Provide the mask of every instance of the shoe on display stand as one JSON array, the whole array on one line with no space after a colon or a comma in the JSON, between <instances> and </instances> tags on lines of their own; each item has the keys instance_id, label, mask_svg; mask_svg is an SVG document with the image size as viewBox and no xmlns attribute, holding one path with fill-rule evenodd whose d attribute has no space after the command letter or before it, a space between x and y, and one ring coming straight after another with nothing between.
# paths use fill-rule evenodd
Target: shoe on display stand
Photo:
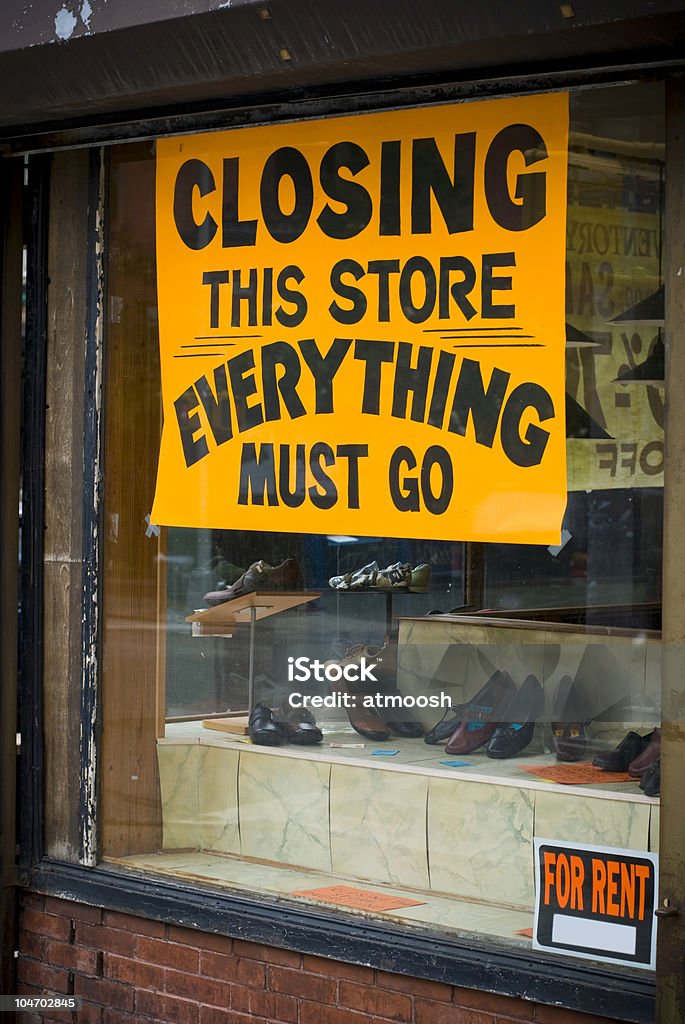
<instances>
[{"instance_id":1,"label":"shoe on display stand","mask_svg":"<svg viewBox=\"0 0 685 1024\"><path fill-rule=\"evenodd\" d=\"M224 589L209 592L204 595L204 599L209 606L215 606L232 600L245 594L260 590L276 590L297 583L300 579L300 570L297 562L294 558L288 557L280 565L272 566L262 560L252 563L248 569L230 586Z\"/></svg>"},{"instance_id":2,"label":"shoe on display stand","mask_svg":"<svg viewBox=\"0 0 685 1024\"><path fill-rule=\"evenodd\" d=\"M646 796L653 797L658 797L660 794L660 756L653 763L645 772L640 780L639 786Z\"/></svg>"},{"instance_id":3,"label":"shoe on display stand","mask_svg":"<svg viewBox=\"0 0 685 1024\"><path fill-rule=\"evenodd\" d=\"M586 752L587 742L585 727L588 721L580 694L576 684L567 674L560 679L554 696L551 727L552 733L550 746L558 761L573 762L582 760Z\"/></svg>"},{"instance_id":4,"label":"shoe on display stand","mask_svg":"<svg viewBox=\"0 0 685 1024\"><path fill-rule=\"evenodd\" d=\"M452 704L445 712L441 719L424 735L424 743L431 745L437 745L446 742L459 725L468 706L467 704Z\"/></svg>"},{"instance_id":5,"label":"shoe on display stand","mask_svg":"<svg viewBox=\"0 0 685 1024\"><path fill-rule=\"evenodd\" d=\"M496 729L504 720L502 716L504 709L509 703L516 690L515 684L509 674L498 670L468 703L461 721L450 737L445 747L446 754L462 754L471 753L488 742Z\"/></svg>"},{"instance_id":6,"label":"shoe on display stand","mask_svg":"<svg viewBox=\"0 0 685 1024\"><path fill-rule=\"evenodd\" d=\"M630 764L644 752L652 737L652 733L643 736L631 730L618 745L612 750L596 755L592 762L593 766L600 768L605 771L616 772L626 772Z\"/></svg>"},{"instance_id":7,"label":"shoe on display stand","mask_svg":"<svg viewBox=\"0 0 685 1024\"><path fill-rule=\"evenodd\" d=\"M650 735L648 743L638 757L631 761L627 769L629 775L633 778L641 778L653 765L660 756L660 749L661 729L657 726Z\"/></svg>"}]
</instances>

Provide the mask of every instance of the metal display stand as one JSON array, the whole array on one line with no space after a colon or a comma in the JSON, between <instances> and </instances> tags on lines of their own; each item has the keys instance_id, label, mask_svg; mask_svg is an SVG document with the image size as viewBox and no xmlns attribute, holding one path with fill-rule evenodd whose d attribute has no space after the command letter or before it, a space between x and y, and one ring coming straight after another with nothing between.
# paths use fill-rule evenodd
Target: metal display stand
<instances>
[{"instance_id":1,"label":"metal display stand","mask_svg":"<svg viewBox=\"0 0 685 1024\"><path fill-rule=\"evenodd\" d=\"M231 637L235 625L250 622L249 642L248 693L247 715L241 713L231 714L221 718L214 718L203 721L204 727L220 731L246 734L248 718L254 707L254 652L257 621L315 600L322 595L318 592L275 592L253 591L211 608L196 611L184 620L192 624L193 636L220 636Z\"/></svg>"}]
</instances>

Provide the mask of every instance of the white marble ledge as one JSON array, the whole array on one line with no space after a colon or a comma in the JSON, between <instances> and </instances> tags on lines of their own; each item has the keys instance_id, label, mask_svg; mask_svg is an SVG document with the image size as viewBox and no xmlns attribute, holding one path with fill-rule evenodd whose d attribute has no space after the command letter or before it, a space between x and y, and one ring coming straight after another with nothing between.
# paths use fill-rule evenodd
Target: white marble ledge
<instances>
[{"instance_id":1,"label":"white marble ledge","mask_svg":"<svg viewBox=\"0 0 685 1024\"><path fill-rule=\"evenodd\" d=\"M156 741L161 745L195 744L229 749L256 755L348 765L413 775L457 779L470 782L506 786L522 790L561 793L595 799L636 804L659 805L659 799L647 797L638 790L624 791L603 786L574 786L551 783L519 771L515 761L500 761L491 765L481 752L452 758L441 750L439 754L419 740L406 740L396 737L381 743L365 740L355 732L327 731L324 726L324 743L320 746L303 748L294 746L270 747L252 744L249 739L205 729L198 723L174 723L167 726L167 736ZM449 768L439 762L447 759L476 761L473 767ZM375 756L370 752L384 748L401 750L397 758ZM365 742L365 747L334 748L326 744L333 742L354 743ZM524 761L533 767L542 755L538 754ZM542 762L541 766L548 766L550 762Z\"/></svg>"}]
</instances>

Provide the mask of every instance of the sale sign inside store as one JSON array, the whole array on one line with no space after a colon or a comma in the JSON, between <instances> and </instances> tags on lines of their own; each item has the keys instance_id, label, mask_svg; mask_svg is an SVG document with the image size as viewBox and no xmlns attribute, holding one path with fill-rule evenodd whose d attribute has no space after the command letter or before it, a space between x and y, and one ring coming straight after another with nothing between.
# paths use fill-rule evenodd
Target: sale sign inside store
<instances>
[{"instance_id":1,"label":"sale sign inside store","mask_svg":"<svg viewBox=\"0 0 685 1024\"><path fill-rule=\"evenodd\" d=\"M157 272L164 421L153 521L161 525L354 535L558 543L566 496L564 372L565 224L568 127L567 96L561 93L244 128L162 140L157 143Z\"/></svg>"}]
</instances>

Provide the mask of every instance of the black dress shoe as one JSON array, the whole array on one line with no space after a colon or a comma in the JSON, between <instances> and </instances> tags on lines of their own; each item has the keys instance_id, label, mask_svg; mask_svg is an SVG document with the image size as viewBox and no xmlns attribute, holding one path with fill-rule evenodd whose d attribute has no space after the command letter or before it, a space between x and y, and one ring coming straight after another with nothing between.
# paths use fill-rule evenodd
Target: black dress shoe
<instances>
[{"instance_id":1,"label":"black dress shoe","mask_svg":"<svg viewBox=\"0 0 685 1024\"><path fill-rule=\"evenodd\" d=\"M424 733L424 726L412 715L410 711L402 706L384 709L381 713L383 720L393 733L404 738L420 738Z\"/></svg>"},{"instance_id":2,"label":"black dress shoe","mask_svg":"<svg viewBox=\"0 0 685 1024\"><path fill-rule=\"evenodd\" d=\"M659 756L641 778L639 783L640 787L647 796L652 797L656 797L660 795L660 758Z\"/></svg>"},{"instance_id":3,"label":"black dress shoe","mask_svg":"<svg viewBox=\"0 0 685 1024\"><path fill-rule=\"evenodd\" d=\"M248 732L252 742L259 745L278 746L285 742L286 738L285 728L276 718L272 710L264 704L258 703L249 716L248 723Z\"/></svg>"},{"instance_id":4,"label":"black dress shoe","mask_svg":"<svg viewBox=\"0 0 685 1024\"><path fill-rule=\"evenodd\" d=\"M323 735L321 729L317 726L314 716L307 708L291 708L286 704L281 709L281 714L277 722L282 728L285 734L287 741L296 745L314 745L323 741Z\"/></svg>"},{"instance_id":5,"label":"black dress shoe","mask_svg":"<svg viewBox=\"0 0 685 1024\"><path fill-rule=\"evenodd\" d=\"M489 757L497 759L505 759L515 756L527 747L533 738L535 723L544 710L544 693L541 685L535 676L531 674L524 681L519 691L512 697L511 701L502 713L507 724L502 724L496 729L488 743L486 752Z\"/></svg>"},{"instance_id":6,"label":"black dress shoe","mask_svg":"<svg viewBox=\"0 0 685 1024\"><path fill-rule=\"evenodd\" d=\"M631 730L614 749L597 755L592 761L592 765L605 771L618 772L626 772L630 763L643 753L649 742L651 734L643 737Z\"/></svg>"},{"instance_id":7,"label":"black dress shoe","mask_svg":"<svg viewBox=\"0 0 685 1024\"><path fill-rule=\"evenodd\" d=\"M460 723L467 705L463 704L452 704L445 712L441 719L424 735L424 743L431 745L443 744L455 730Z\"/></svg>"},{"instance_id":8,"label":"black dress shoe","mask_svg":"<svg viewBox=\"0 0 685 1024\"><path fill-rule=\"evenodd\" d=\"M588 721L583 703L577 687L570 676L564 676L559 681L553 701L551 749L559 762L579 762L585 754L587 743L585 728Z\"/></svg>"}]
</instances>

